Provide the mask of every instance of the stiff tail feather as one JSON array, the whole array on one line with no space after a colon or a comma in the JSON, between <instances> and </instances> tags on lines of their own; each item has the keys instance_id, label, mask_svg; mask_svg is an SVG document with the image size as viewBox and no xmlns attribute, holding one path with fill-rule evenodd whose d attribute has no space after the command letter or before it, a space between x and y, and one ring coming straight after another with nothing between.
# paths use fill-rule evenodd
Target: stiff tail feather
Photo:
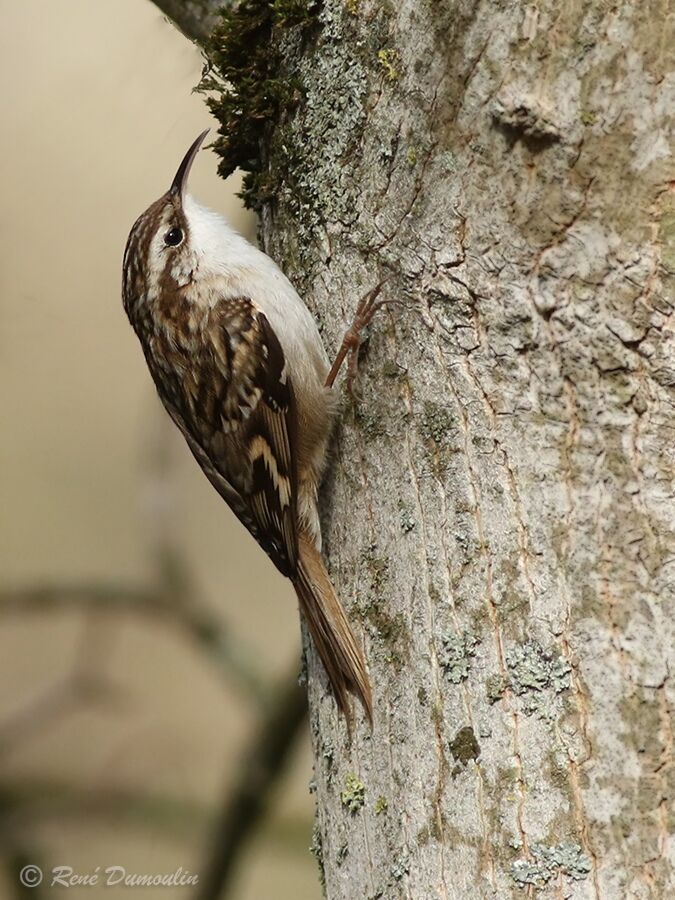
<instances>
[{"instance_id":1,"label":"stiff tail feather","mask_svg":"<svg viewBox=\"0 0 675 900\"><path fill-rule=\"evenodd\" d=\"M363 653L351 629L345 613L332 585L319 552L303 534L299 539L299 558L298 571L294 583L301 610L307 624L315 646L328 675L338 706L351 724L351 711L348 696L350 690L360 701L372 726L372 696Z\"/></svg>"}]
</instances>

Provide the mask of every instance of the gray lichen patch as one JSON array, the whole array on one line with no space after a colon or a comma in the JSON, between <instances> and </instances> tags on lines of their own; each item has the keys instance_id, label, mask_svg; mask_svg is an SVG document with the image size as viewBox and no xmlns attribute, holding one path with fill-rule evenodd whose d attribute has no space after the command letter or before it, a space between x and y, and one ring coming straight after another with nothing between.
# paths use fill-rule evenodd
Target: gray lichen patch
<instances>
[{"instance_id":1,"label":"gray lichen patch","mask_svg":"<svg viewBox=\"0 0 675 900\"><path fill-rule=\"evenodd\" d=\"M312 840L309 849L310 853L315 857L319 871L319 878L321 886L325 888L325 868L323 854L323 841L321 832L317 822L315 822L312 834Z\"/></svg>"},{"instance_id":2,"label":"gray lichen patch","mask_svg":"<svg viewBox=\"0 0 675 900\"><path fill-rule=\"evenodd\" d=\"M556 718L560 711L560 704L556 702L556 696L569 689L571 667L568 661L550 649L545 649L533 640L511 647L506 654L506 662L510 689L522 699L523 709L526 714L535 714L544 719Z\"/></svg>"},{"instance_id":3,"label":"gray lichen patch","mask_svg":"<svg viewBox=\"0 0 675 900\"><path fill-rule=\"evenodd\" d=\"M280 38L280 55L301 96L296 115L289 119L283 118L274 138L270 163L278 189L277 198L294 220L297 231L295 249L304 262L312 239L321 232L326 222L356 223L360 188L354 176L354 160L360 157L360 144L367 119L367 101L371 77L381 79L382 68L378 65L377 52L383 45L387 30L385 10L379 10L369 18L366 32L360 29L358 4L324 3L319 6L315 21L315 51L298 55L298 30L285 29Z\"/></svg>"},{"instance_id":4,"label":"gray lichen patch","mask_svg":"<svg viewBox=\"0 0 675 900\"><path fill-rule=\"evenodd\" d=\"M435 475L439 478L444 478L448 471L452 469L456 454L461 453L463 439L460 433L459 421L453 411L447 406L432 400L426 400L423 405L420 418L421 424L421 434Z\"/></svg>"},{"instance_id":5,"label":"gray lichen patch","mask_svg":"<svg viewBox=\"0 0 675 900\"><path fill-rule=\"evenodd\" d=\"M479 642L476 636L470 631L466 630L460 633L456 632L446 632L441 638L441 648L438 655L439 663L443 669L446 677L452 684L458 684L467 678L470 670L471 659L475 654Z\"/></svg>"},{"instance_id":6,"label":"gray lichen patch","mask_svg":"<svg viewBox=\"0 0 675 900\"><path fill-rule=\"evenodd\" d=\"M439 446L446 444L449 440L453 430L457 427L455 418L449 409L433 401L426 401L423 406L422 425L423 434L435 444Z\"/></svg>"},{"instance_id":7,"label":"gray lichen patch","mask_svg":"<svg viewBox=\"0 0 675 900\"><path fill-rule=\"evenodd\" d=\"M384 406L375 406L356 403L352 410L355 422L358 426L362 436L363 440L369 443L388 436L391 431L391 417L387 410Z\"/></svg>"},{"instance_id":8,"label":"gray lichen patch","mask_svg":"<svg viewBox=\"0 0 675 900\"><path fill-rule=\"evenodd\" d=\"M511 864L510 873L513 880L521 887L532 885L536 887L543 887L554 877L562 874L573 880L578 881L586 879L591 870L591 861L579 845L569 842L563 842L558 845L546 846L535 842L530 849L530 859L523 859L517 860Z\"/></svg>"},{"instance_id":9,"label":"gray lichen patch","mask_svg":"<svg viewBox=\"0 0 675 900\"><path fill-rule=\"evenodd\" d=\"M406 534L414 530L416 526L416 522L411 510L401 504L399 515L400 526L403 533Z\"/></svg>"},{"instance_id":10,"label":"gray lichen patch","mask_svg":"<svg viewBox=\"0 0 675 900\"><path fill-rule=\"evenodd\" d=\"M403 877L409 873L410 869L410 862L408 856L404 854L396 858L390 872L392 878L396 881L400 881Z\"/></svg>"}]
</instances>

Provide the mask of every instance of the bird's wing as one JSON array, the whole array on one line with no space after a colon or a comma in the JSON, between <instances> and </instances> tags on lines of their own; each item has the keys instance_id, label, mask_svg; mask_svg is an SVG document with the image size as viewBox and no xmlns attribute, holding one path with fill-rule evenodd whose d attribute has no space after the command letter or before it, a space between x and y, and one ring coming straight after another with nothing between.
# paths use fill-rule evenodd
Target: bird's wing
<instances>
[{"instance_id":1,"label":"bird's wing","mask_svg":"<svg viewBox=\"0 0 675 900\"><path fill-rule=\"evenodd\" d=\"M170 410L207 477L283 574L291 576L296 572L298 550L296 501L297 477L294 455L296 415L293 391L282 348L266 317L248 297L221 300L212 310L195 354L185 372L176 415Z\"/></svg>"}]
</instances>

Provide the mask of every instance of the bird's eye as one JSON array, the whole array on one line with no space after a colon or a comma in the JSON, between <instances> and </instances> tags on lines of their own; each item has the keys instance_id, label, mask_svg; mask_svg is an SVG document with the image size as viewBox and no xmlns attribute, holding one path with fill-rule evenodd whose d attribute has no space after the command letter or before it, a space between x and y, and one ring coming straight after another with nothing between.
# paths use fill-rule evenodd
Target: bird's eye
<instances>
[{"instance_id":1,"label":"bird's eye","mask_svg":"<svg viewBox=\"0 0 675 900\"><path fill-rule=\"evenodd\" d=\"M176 225L170 229L164 236L164 241L167 246L177 246L182 242L184 237L182 229Z\"/></svg>"}]
</instances>

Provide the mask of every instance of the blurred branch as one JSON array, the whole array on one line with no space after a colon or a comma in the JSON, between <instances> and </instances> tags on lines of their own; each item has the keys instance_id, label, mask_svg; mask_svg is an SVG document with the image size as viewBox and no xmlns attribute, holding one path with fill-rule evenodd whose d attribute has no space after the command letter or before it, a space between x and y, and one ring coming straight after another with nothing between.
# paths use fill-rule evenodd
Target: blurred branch
<instances>
[{"instance_id":1,"label":"blurred branch","mask_svg":"<svg viewBox=\"0 0 675 900\"><path fill-rule=\"evenodd\" d=\"M0 753L4 752L38 732L46 730L56 721L63 719L66 715L81 710L83 702L90 702L102 692L100 683L95 685L81 681L79 677L74 674L48 688L0 724Z\"/></svg>"},{"instance_id":2,"label":"blurred branch","mask_svg":"<svg viewBox=\"0 0 675 900\"><path fill-rule=\"evenodd\" d=\"M300 734L307 715L307 700L305 692L298 684L297 671L294 671L281 686L265 717L254 731L242 755L238 783L227 794L214 832L211 852L200 878L196 900L214 900L226 896L237 862L256 828L268 810L274 789L284 771L285 766Z\"/></svg>"},{"instance_id":3,"label":"blurred branch","mask_svg":"<svg viewBox=\"0 0 675 900\"><path fill-rule=\"evenodd\" d=\"M231 636L230 631L208 610L183 602L176 602L173 592L140 589L130 586L99 583L68 585L47 585L0 590L0 614L18 614L61 611L68 608L75 608L108 612L128 612L153 618L162 617L185 632L221 672L254 700L258 709L266 705L268 693L261 677L251 662L254 654L241 647L241 640Z\"/></svg>"},{"instance_id":4,"label":"blurred branch","mask_svg":"<svg viewBox=\"0 0 675 900\"><path fill-rule=\"evenodd\" d=\"M276 787L281 780L290 756L300 736L307 714L306 693L298 684L297 671L295 667L275 694L242 752L238 780L228 791L213 829L212 848L200 878L197 900L216 900L227 895L236 867L250 840L267 813ZM38 783L34 788L20 792L15 784L10 791L15 800L10 806L39 813L44 817L50 810L62 822L67 814L107 815L130 817L145 824L161 824L162 829L188 826L191 830L199 826L200 809L135 790L131 793L118 790L87 790L79 794L70 787L65 790ZM11 822L11 818L0 816L0 831ZM0 792L9 793L3 786Z\"/></svg>"},{"instance_id":5,"label":"blurred branch","mask_svg":"<svg viewBox=\"0 0 675 900\"><path fill-rule=\"evenodd\" d=\"M297 684L297 668L279 688L272 689L263 679L255 663L256 657L202 600L196 579L186 561L177 532L183 519L176 507L176 480L173 476L175 442L165 432L170 420L161 417L150 423L143 496L147 525L143 532L153 563L154 577L147 587L122 582L52 583L0 589L0 616L79 611L88 616L71 670L12 714L0 726L0 749L4 750L61 720L86 704L111 694L115 688L108 671L110 629L102 628L100 619L127 615L146 616L153 624L163 619L189 637L225 678L235 683L253 702L258 718L244 751L237 780L225 797L214 827L214 848L199 887L204 898L219 896L229 883L236 864L269 807L273 789L279 781L306 717L306 697ZM121 795L118 790L109 793L86 790L84 798L68 791L75 812L85 810L87 802L112 813L157 810L156 819L166 827L168 807L162 798ZM0 830L16 831L17 817L40 811L28 796L16 797L13 814L0 808ZM51 800L39 791L40 803Z\"/></svg>"},{"instance_id":6,"label":"blurred branch","mask_svg":"<svg viewBox=\"0 0 675 900\"><path fill-rule=\"evenodd\" d=\"M129 786L92 783L83 786L64 781L35 777L10 777L6 775L0 781L0 837L24 835L26 823L36 820L61 826L83 821L109 826L125 826L133 830L143 828L156 835L174 840L183 840L205 831L213 822L213 812L198 801L192 801L186 797L154 793L141 785ZM0 842L0 848L5 849L7 842Z\"/></svg>"},{"instance_id":7,"label":"blurred branch","mask_svg":"<svg viewBox=\"0 0 675 900\"><path fill-rule=\"evenodd\" d=\"M0 723L0 753L11 750L14 745L50 728L54 723L81 709L83 705L98 704L102 698L106 699L120 692L111 680L102 673L102 662L105 658L105 630L98 627L98 623L88 621L81 637L74 664L65 677L50 685Z\"/></svg>"},{"instance_id":8,"label":"blurred branch","mask_svg":"<svg viewBox=\"0 0 675 900\"><path fill-rule=\"evenodd\" d=\"M213 30L218 17L218 11L229 4L226 0L152 0L155 4L178 28L187 37L203 45Z\"/></svg>"}]
</instances>

